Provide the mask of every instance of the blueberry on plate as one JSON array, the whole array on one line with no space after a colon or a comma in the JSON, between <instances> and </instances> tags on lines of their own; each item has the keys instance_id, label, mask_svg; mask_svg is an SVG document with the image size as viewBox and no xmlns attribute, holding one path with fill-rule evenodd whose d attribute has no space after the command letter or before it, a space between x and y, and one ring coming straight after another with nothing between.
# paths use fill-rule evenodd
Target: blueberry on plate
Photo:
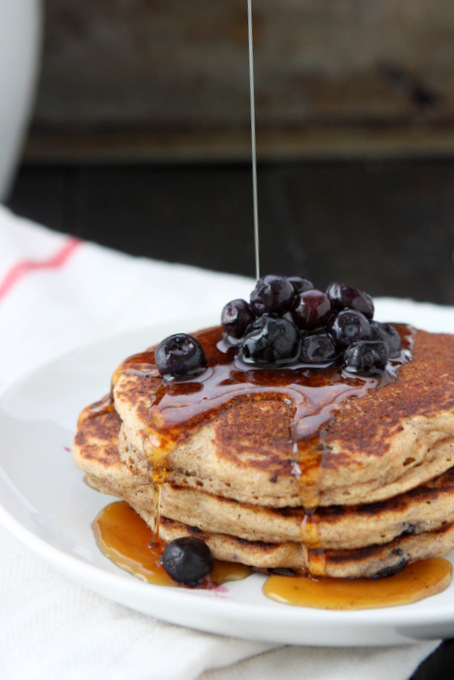
<instances>
[{"instance_id":1,"label":"blueberry on plate","mask_svg":"<svg viewBox=\"0 0 454 680\"><path fill-rule=\"evenodd\" d=\"M242 340L241 349L241 356L246 363L268 365L283 365L288 364L296 360L299 354L300 334L294 323L288 319L263 315L252 324L249 331Z\"/></svg>"},{"instance_id":2,"label":"blueberry on plate","mask_svg":"<svg viewBox=\"0 0 454 680\"><path fill-rule=\"evenodd\" d=\"M160 343L156 349L155 354L155 363L160 373L163 377L184 378L193 376L202 372L206 366L206 358L202 347L196 339L189 335L181 333L169 336Z\"/></svg>"},{"instance_id":3,"label":"blueberry on plate","mask_svg":"<svg viewBox=\"0 0 454 680\"><path fill-rule=\"evenodd\" d=\"M266 275L258 280L256 285L250 296L250 304L253 311L256 316L260 316L265 313L270 314L283 314L291 308L295 295L294 287L287 277L272 275Z\"/></svg>"},{"instance_id":4,"label":"blueberry on plate","mask_svg":"<svg viewBox=\"0 0 454 680\"><path fill-rule=\"evenodd\" d=\"M379 372L385 368L388 358L388 349L386 345L383 341L372 340L360 342L353 344L344 351L344 368L349 371L361 374L371 374Z\"/></svg>"},{"instance_id":5,"label":"blueberry on plate","mask_svg":"<svg viewBox=\"0 0 454 680\"><path fill-rule=\"evenodd\" d=\"M163 553L161 560L162 565L167 573L176 581L191 587L195 587L201 580L211 572L213 565L213 558L210 550L206 543L200 539L188 536L179 538L172 541L167 545Z\"/></svg>"}]
</instances>

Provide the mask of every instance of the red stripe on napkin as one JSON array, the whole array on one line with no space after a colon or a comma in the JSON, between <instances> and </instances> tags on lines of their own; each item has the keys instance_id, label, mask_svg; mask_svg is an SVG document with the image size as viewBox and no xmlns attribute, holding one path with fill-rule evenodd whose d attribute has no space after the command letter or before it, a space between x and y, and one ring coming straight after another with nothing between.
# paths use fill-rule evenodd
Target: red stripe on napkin
<instances>
[{"instance_id":1,"label":"red stripe on napkin","mask_svg":"<svg viewBox=\"0 0 454 680\"><path fill-rule=\"evenodd\" d=\"M49 258L38 260L24 260L14 265L6 274L4 278L0 283L0 301L5 297L16 284L29 273L41 269L49 269L58 268L65 264L75 250L82 242L80 239L72 238L67 239L62 248Z\"/></svg>"}]
</instances>

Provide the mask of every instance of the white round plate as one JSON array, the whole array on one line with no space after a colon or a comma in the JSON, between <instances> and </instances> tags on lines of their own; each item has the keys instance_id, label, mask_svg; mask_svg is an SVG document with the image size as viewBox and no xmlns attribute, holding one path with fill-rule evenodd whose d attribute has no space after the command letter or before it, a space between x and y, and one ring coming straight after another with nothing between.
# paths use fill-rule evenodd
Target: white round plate
<instances>
[{"instance_id":1,"label":"white round plate","mask_svg":"<svg viewBox=\"0 0 454 680\"><path fill-rule=\"evenodd\" d=\"M441 594L411 605L362 611L330 611L288 606L271 601L262 594L263 576L255 574L246 579L212 591L169 588L147 584L119 569L97 549L90 525L99 511L113 499L92 490L84 484L81 473L73 464L70 451L78 414L84 406L99 398L108 391L111 373L118 363L128 355L141 350L177 330L190 332L206 324L195 320L191 323L146 329L83 348L44 367L8 390L0 402L0 430L2 434L0 453L0 520L23 542L66 575L107 598L154 617L199 630L248 639L291 644L343 646L383 645L454 636L454 584ZM377 319L414 321L414 325L432 330L454 330L454 310L417 305L404 301L383 301L377 305Z\"/></svg>"}]
</instances>

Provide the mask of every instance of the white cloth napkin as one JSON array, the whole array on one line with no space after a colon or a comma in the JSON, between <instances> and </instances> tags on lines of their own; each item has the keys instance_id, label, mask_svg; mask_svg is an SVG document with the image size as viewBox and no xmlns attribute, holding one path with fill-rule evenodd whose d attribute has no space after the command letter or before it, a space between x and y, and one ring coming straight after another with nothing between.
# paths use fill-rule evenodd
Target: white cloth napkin
<instances>
[{"instance_id":1,"label":"white cloth napkin","mask_svg":"<svg viewBox=\"0 0 454 680\"><path fill-rule=\"evenodd\" d=\"M405 680L439 643L435 641L390 648L324 648L292 647L239 640L197 632L155 620L106 600L65 578L0 526L0 577L1 599L0 630L0 678L7 680L14 679L155 680L265 680L283 677L287 680L375 680ZM252 280L188 267L132 257L60 234L14 216L0 205L0 390L50 359L98 339L160 322L210 315L217 321L221 306L230 299L249 295ZM431 308L445 325L445 312Z\"/></svg>"}]
</instances>

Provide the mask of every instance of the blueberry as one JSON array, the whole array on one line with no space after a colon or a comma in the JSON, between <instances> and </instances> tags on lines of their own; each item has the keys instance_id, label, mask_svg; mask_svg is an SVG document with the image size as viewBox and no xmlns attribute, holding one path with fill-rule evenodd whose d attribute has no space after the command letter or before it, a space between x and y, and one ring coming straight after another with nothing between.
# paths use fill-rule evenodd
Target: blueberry
<instances>
[{"instance_id":1,"label":"blueberry","mask_svg":"<svg viewBox=\"0 0 454 680\"><path fill-rule=\"evenodd\" d=\"M161 559L161 563L168 574L175 580L191 587L195 587L201 580L211 572L213 565L213 558L210 550L204 541L193 537L182 537L172 541L166 546Z\"/></svg>"},{"instance_id":2,"label":"blueberry","mask_svg":"<svg viewBox=\"0 0 454 680\"><path fill-rule=\"evenodd\" d=\"M305 363L316 364L320 364L332 362L337 358L338 352L336 345L331 335L325 331L320 333L308 334L302 338L300 356L301 361Z\"/></svg>"},{"instance_id":3,"label":"blueberry","mask_svg":"<svg viewBox=\"0 0 454 680\"><path fill-rule=\"evenodd\" d=\"M296 325L301 329L306 330L313 330L323 327L328 322L332 315L332 303L327 294L318 290L314 289L297 294L295 300L292 315Z\"/></svg>"},{"instance_id":4,"label":"blueberry","mask_svg":"<svg viewBox=\"0 0 454 680\"><path fill-rule=\"evenodd\" d=\"M291 276L286 278L292 285L296 293L301 293L314 288L313 284L310 280L297 276Z\"/></svg>"},{"instance_id":5,"label":"blueberry","mask_svg":"<svg viewBox=\"0 0 454 680\"><path fill-rule=\"evenodd\" d=\"M260 316L265 313L272 314L282 314L290 309L294 301L295 293L293 286L289 280L285 277L271 275L267 275L259 280L251 294L250 299L250 304L252 309L256 316Z\"/></svg>"},{"instance_id":6,"label":"blueberry","mask_svg":"<svg viewBox=\"0 0 454 680\"><path fill-rule=\"evenodd\" d=\"M347 371L363 374L369 374L377 372L385 368L388 358L388 349L385 343L379 340L374 340L370 341L364 341L353 344L344 351L344 366Z\"/></svg>"},{"instance_id":7,"label":"blueberry","mask_svg":"<svg viewBox=\"0 0 454 680\"><path fill-rule=\"evenodd\" d=\"M285 365L297 359L299 353L300 335L294 323L284 318L278 318L267 315L263 315L251 325L251 329L243 339L241 347L241 356L246 363Z\"/></svg>"},{"instance_id":8,"label":"blueberry","mask_svg":"<svg viewBox=\"0 0 454 680\"><path fill-rule=\"evenodd\" d=\"M371 325L374 339L381 340L387 345L390 358L394 358L399 355L401 348L401 339L397 330L392 326L390 324L373 321Z\"/></svg>"},{"instance_id":9,"label":"blueberry","mask_svg":"<svg viewBox=\"0 0 454 680\"><path fill-rule=\"evenodd\" d=\"M225 305L222 311L221 318L221 322L226 332L231 338L238 339L242 337L250 323L254 320L255 317L249 304L244 299L235 299Z\"/></svg>"},{"instance_id":10,"label":"blueberry","mask_svg":"<svg viewBox=\"0 0 454 680\"><path fill-rule=\"evenodd\" d=\"M332 301L335 308L339 309L348 308L360 312L365 315L368 319L372 319L374 314L374 305L371 296L367 293L358 289L342 283L334 282L327 287L326 292Z\"/></svg>"},{"instance_id":11,"label":"blueberry","mask_svg":"<svg viewBox=\"0 0 454 680\"><path fill-rule=\"evenodd\" d=\"M338 313L331 325L330 331L338 345L341 347L346 347L355 342L363 340L367 340L371 338L372 332L370 324L367 318L361 312L345 309Z\"/></svg>"},{"instance_id":12,"label":"blueberry","mask_svg":"<svg viewBox=\"0 0 454 680\"><path fill-rule=\"evenodd\" d=\"M190 335L184 334L176 334L168 337L161 342L156 349L155 354L155 362L160 374L164 377L168 377L183 378L195 375L203 371L206 366L206 359L203 349L198 341Z\"/></svg>"}]
</instances>

